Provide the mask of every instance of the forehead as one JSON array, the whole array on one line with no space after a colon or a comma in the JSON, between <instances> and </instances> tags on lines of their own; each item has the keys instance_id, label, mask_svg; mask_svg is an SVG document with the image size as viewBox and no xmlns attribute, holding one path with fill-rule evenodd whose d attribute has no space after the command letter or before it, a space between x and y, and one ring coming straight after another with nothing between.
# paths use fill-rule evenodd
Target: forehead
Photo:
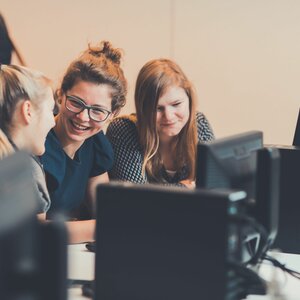
<instances>
[{"instance_id":1,"label":"forehead","mask_svg":"<svg viewBox=\"0 0 300 300\"><path fill-rule=\"evenodd\" d=\"M77 96L86 102L86 104L91 105L96 105L110 109L111 107L112 93L112 89L109 85L105 84L97 84L89 82L82 81L78 81L68 92L68 94L71 95Z\"/></svg>"},{"instance_id":2,"label":"forehead","mask_svg":"<svg viewBox=\"0 0 300 300\"><path fill-rule=\"evenodd\" d=\"M175 85L171 85L173 86L168 87L165 91L160 97L158 101L158 105L166 105L174 102L179 100L184 101L184 100L188 100L188 97L185 90L181 87Z\"/></svg>"}]
</instances>

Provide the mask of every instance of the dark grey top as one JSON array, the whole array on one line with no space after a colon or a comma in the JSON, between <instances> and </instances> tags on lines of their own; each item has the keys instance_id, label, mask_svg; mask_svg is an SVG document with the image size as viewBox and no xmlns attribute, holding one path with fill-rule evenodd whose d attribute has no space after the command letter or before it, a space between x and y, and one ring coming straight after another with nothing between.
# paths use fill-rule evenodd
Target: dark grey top
<instances>
[{"instance_id":1,"label":"dark grey top","mask_svg":"<svg viewBox=\"0 0 300 300\"><path fill-rule=\"evenodd\" d=\"M44 171L38 157L31 155L32 167L32 172L33 178L36 183L35 188L37 196L38 204L38 212L36 213L42 213L47 212L50 207L51 203L50 197L48 191L46 184Z\"/></svg>"}]
</instances>

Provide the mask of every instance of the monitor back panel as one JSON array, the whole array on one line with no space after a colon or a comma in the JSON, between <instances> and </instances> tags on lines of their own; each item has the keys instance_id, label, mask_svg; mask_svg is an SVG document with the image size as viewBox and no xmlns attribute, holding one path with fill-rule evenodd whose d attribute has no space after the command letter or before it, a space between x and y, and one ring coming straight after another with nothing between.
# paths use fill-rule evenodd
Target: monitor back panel
<instances>
[{"instance_id":1,"label":"monitor back panel","mask_svg":"<svg viewBox=\"0 0 300 300\"><path fill-rule=\"evenodd\" d=\"M296 253L300 254L300 219L299 215L300 211L300 186L299 182L300 174L300 148L291 146L289 147L280 146L276 147L280 150L280 188L279 211L279 223L277 236L273 247L281 249L283 252Z\"/></svg>"},{"instance_id":2,"label":"monitor back panel","mask_svg":"<svg viewBox=\"0 0 300 300\"><path fill-rule=\"evenodd\" d=\"M227 230L227 211L228 199L224 196L210 196L206 193L177 190L173 191L141 186L128 188L120 185L101 185L98 190L97 212L96 259L96 300L138 299L175 300L224 299L226 280Z\"/></svg>"}]
</instances>

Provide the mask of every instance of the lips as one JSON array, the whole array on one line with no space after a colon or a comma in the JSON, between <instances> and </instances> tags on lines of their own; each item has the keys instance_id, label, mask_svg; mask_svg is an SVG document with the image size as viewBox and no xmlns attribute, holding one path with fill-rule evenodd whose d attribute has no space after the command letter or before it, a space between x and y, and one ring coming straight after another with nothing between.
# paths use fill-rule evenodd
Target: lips
<instances>
[{"instance_id":1,"label":"lips","mask_svg":"<svg viewBox=\"0 0 300 300\"><path fill-rule=\"evenodd\" d=\"M171 123L162 123L161 126L166 127L172 126L176 124L175 122Z\"/></svg>"},{"instance_id":2,"label":"lips","mask_svg":"<svg viewBox=\"0 0 300 300\"><path fill-rule=\"evenodd\" d=\"M81 125L82 124L77 123L72 120L70 120L70 122L73 128L77 131L86 131L90 129L90 127Z\"/></svg>"}]
</instances>

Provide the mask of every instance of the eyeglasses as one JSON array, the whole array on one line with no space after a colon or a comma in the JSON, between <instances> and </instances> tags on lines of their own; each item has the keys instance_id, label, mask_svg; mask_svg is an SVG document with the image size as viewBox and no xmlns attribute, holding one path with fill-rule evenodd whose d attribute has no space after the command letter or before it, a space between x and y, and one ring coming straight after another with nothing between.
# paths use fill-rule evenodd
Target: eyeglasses
<instances>
[{"instance_id":1,"label":"eyeglasses","mask_svg":"<svg viewBox=\"0 0 300 300\"><path fill-rule=\"evenodd\" d=\"M83 100L78 97L69 95L66 95L65 107L70 111L76 114L80 113L86 109L88 110L88 114L90 119L96 122L102 122L106 120L111 113L111 111L95 106L90 106L85 104Z\"/></svg>"}]
</instances>

